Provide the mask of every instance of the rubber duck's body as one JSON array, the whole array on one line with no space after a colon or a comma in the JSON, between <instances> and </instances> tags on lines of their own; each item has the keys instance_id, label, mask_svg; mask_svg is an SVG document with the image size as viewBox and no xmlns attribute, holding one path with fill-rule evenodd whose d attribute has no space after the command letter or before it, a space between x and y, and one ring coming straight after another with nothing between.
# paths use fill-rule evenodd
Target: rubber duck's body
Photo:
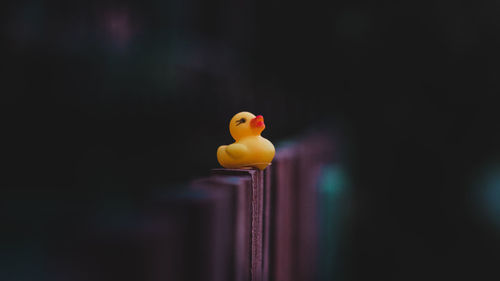
<instances>
[{"instance_id":1,"label":"rubber duck's body","mask_svg":"<svg viewBox=\"0 0 500 281\"><path fill-rule=\"evenodd\" d=\"M231 135L235 140L234 144L220 146L217 151L217 158L220 164L226 168L237 168L254 167L263 170L270 164L275 154L275 149L272 143L260 135L265 128L263 117L261 115L257 116L249 112L240 112L233 117L230 122L229 127Z\"/></svg>"}]
</instances>

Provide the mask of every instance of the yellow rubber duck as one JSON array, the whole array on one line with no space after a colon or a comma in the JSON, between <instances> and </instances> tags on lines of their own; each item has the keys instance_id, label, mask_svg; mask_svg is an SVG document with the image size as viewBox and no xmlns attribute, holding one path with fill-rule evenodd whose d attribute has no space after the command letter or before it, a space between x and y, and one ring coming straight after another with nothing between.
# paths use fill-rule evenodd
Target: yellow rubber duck
<instances>
[{"instance_id":1,"label":"yellow rubber duck","mask_svg":"<svg viewBox=\"0 0 500 281\"><path fill-rule=\"evenodd\" d=\"M217 158L220 165L226 168L241 168L254 167L263 170L270 164L275 154L275 149L272 143L260 135L265 128L264 120L262 115L256 116L249 112L240 112L231 119L229 126L230 134L235 140L234 144L220 146L217 151Z\"/></svg>"}]
</instances>

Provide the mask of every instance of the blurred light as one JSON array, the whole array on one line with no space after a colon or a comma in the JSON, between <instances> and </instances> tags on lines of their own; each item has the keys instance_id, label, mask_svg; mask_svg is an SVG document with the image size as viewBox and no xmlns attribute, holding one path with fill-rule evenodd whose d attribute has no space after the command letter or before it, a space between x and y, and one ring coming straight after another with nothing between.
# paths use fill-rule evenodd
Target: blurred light
<instances>
[{"instance_id":1,"label":"blurred light","mask_svg":"<svg viewBox=\"0 0 500 281\"><path fill-rule=\"evenodd\" d=\"M496 165L486 170L483 176L479 181L479 201L478 199L479 208L489 221L496 225L500 228L500 166Z\"/></svg>"},{"instance_id":2,"label":"blurred light","mask_svg":"<svg viewBox=\"0 0 500 281\"><path fill-rule=\"evenodd\" d=\"M326 280L341 279L342 258L339 253L339 249L341 244L343 227L347 214L348 189L349 185L344 169L340 164L331 164L324 167L320 176L319 189L320 211L320 244L321 246L319 262L319 280Z\"/></svg>"},{"instance_id":3,"label":"blurred light","mask_svg":"<svg viewBox=\"0 0 500 281\"><path fill-rule=\"evenodd\" d=\"M9 28L9 34L12 40L19 44L31 44L39 41L43 39L45 35L46 15L41 1L32 1L32 2L24 6L12 15L8 24Z\"/></svg>"},{"instance_id":4,"label":"blurred light","mask_svg":"<svg viewBox=\"0 0 500 281\"><path fill-rule=\"evenodd\" d=\"M124 49L128 46L134 35L134 31L132 27L130 14L128 9L121 9L104 13L103 18L103 26L105 33L109 38L114 47L120 49Z\"/></svg>"}]
</instances>

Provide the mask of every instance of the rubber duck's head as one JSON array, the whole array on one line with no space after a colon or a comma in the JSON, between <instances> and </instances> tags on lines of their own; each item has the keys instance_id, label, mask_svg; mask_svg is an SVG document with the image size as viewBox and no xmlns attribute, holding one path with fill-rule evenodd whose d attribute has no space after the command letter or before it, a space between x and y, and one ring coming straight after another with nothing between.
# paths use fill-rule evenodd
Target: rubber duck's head
<instances>
[{"instance_id":1,"label":"rubber duck's head","mask_svg":"<svg viewBox=\"0 0 500 281\"><path fill-rule=\"evenodd\" d=\"M259 135L265 128L264 120L262 115L255 116L255 115L249 112L240 112L233 117L230 122L229 127L231 136L236 140L238 140L244 137L251 136L255 136Z\"/></svg>"}]
</instances>

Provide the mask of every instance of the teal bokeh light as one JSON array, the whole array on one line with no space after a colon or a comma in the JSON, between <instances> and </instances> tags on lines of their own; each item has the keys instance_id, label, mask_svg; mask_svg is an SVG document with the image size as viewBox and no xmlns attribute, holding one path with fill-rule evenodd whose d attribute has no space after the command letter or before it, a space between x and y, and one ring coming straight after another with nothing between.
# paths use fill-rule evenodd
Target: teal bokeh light
<instances>
[{"instance_id":1,"label":"teal bokeh light","mask_svg":"<svg viewBox=\"0 0 500 281\"><path fill-rule=\"evenodd\" d=\"M487 169L481 179L478 181L479 191L478 201L479 207L482 212L490 222L494 223L496 226L500 228L500 166L498 164L494 166Z\"/></svg>"},{"instance_id":2,"label":"teal bokeh light","mask_svg":"<svg viewBox=\"0 0 500 281\"><path fill-rule=\"evenodd\" d=\"M318 188L319 192L320 223L319 240L321 244L319 263L319 280L343 280L341 269L342 265L342 258L340 255L340 246L342 243L342 234L344 230L344 223L348 214L348 206L349 186L345 171L340 164L331 164L323 167Z\"/></svg>"}]
</instances>

